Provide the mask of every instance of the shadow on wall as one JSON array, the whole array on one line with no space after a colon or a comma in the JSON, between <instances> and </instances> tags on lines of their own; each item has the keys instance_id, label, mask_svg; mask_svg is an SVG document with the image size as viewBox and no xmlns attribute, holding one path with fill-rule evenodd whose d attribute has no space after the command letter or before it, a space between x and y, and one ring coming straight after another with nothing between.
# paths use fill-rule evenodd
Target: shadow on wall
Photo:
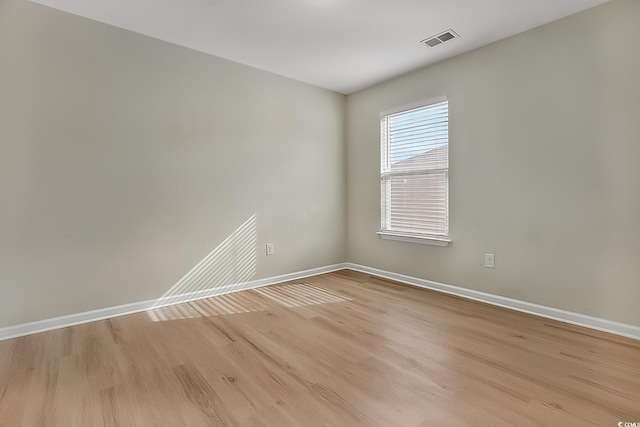
<instances>
[{"instance_id":1,"label":"shadow on wall","mask_svg":"<svg viewBox=\"0 0 640 427\"><path fill-rule=\"evenodd\" d=\"M153 312L158 308L228 293L242 288L244 284L252 279L256 272L257 255L256 250L257 238L256 215L254 214L248 219L164 294L156 300L148 312L153 321L163 320Z\"/></svg>"}]
</instances>

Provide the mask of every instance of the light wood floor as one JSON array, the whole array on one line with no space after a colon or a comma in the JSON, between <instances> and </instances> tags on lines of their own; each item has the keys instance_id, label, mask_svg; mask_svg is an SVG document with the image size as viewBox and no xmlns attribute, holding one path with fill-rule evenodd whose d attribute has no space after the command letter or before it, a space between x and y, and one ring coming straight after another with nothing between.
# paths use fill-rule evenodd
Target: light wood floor
<instances>
[{"instance_id":1,"label":"light wood floor","mask_svg":"<svg viewBox=\"0 0 640 427\"><path fill-rule=\"evenodd\" d=\"M640 342L411 287L347 270L279 285L157 310L0 342L0 426L215 426L219 425L264 426L529 426L617 426L619 422L640 422Z\"/></svg>"}]
</instances>

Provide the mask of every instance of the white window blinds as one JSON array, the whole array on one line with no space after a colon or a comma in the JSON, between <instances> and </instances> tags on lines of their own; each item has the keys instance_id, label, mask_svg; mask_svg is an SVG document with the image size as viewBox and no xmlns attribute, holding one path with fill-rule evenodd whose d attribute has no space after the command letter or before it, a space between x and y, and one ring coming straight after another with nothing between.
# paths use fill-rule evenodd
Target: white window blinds
<instances>
[{"instance_id":1,"label":"white window blinds","mask_svg":"<svg viewBox=\"0 0 640 427\"><path fill-rule=\"evenodd\" d=\"M401 234L447 237L449 232L448 212L448 100L440 101L434 103L389 114L381 114L381 231L403 233Z\"/></svg>"}]
</instances>

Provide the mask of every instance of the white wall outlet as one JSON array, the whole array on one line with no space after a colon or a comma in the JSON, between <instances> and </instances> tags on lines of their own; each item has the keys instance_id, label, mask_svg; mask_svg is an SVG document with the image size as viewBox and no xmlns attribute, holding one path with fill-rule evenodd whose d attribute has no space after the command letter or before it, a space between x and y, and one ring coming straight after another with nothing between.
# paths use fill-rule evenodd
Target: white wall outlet
<instances>
[{"instance_id":1,"label":"white wall outlet","mask_svg":"<svg viewBox=\"0 0 640 427\"><path fill-rule=\"evenodd\" d=\"M266 246L266 255L273 255L274 253L274 244L272 243L267 243Z\"/></svg>"},{"instance_id":2,"label":"white wall outlet","mask_svg":"<svg viewBox=\"0 0 640 427\"><path fill-rule=\"evenodd\" d=\"M485 259L484 264L485 268L495 268L495 255L493 254L485 254Z\"/></svg>"}]
</instances>

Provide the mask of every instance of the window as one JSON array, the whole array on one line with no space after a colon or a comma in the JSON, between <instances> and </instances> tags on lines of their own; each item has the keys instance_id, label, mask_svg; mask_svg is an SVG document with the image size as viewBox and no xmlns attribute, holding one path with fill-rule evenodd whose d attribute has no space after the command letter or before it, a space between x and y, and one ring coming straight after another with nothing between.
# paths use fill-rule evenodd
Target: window
<instances>
[{"instance_id":1,"label":"window","mask_svg":"<svg viewBox=\"0 0 640 427\"><path fill-rule=\"evenodd\" d=\"M380 237L445 245L449 243L448 195L448 101L445 97L421 103L419 106L411 106L381 114L381 228Z\"/></svg>"}]
</instances>

